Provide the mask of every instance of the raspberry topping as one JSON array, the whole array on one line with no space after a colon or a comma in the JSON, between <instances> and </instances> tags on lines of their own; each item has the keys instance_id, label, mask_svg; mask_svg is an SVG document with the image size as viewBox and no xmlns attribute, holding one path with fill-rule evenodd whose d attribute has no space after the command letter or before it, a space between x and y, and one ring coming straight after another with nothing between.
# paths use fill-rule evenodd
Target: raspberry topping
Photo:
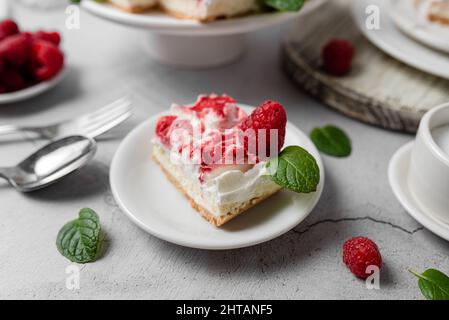
<instances>
[{"instance_id":1,"label":"raspberry topping","mask_svg":"<svg viewBox=\"0 0 449 320\"><path fill-rule=\"evenodd\" d=\"M0 41L1 41L8 37L19 33L19 29L17 25L13 20L8 19L3 21L0 24Z\"/></svg>"},{"instance_id":2,"label":"raspberry topping","mask_svg":"<svg viewBox=\"0 0 449 320\"><path fill-rule=\"evenodd\" d=\"M176 105L172 106L173 115L160 118L157 124L156 135L163 145L179 155L179 159L185 163L198 165L200 181L204 182L206 176L213 176L222 172L222 168L231 165L237 170L246 171L263 159L256 153L249 154L240 136L244 128L246 138L249 128L257 131L275 129L278 135L274 136L278 141L276 156L284 143L285 136L286 116L284 108L278 103L269 101L257 108L249 118L243 110L237 106L235 100L228 96L209 95L211 96L201 96L193 106L184 106ZM270 134L261 137L267 142L267 151L270 147Z\"/></svg>"},{"instance_id":3,"label":"raspberry topping","mask_svg":"<svg viewBox=\"0 0 449 320\"><path fill-rule=\"evenodd\" d=\"M165 146L170 146L170 130L173 123L177 118L176 116L164 116L159 119L156 126L156 135Z\"/></svg>"},{"instance_id":4,"label":"raspberry topping","mask_svg":"<svg viewBox=\"0 0 449 320\"><path fill-rule=\"evenodd\" d=\"M354 47L350 41L341 39L333 39L324 46L322 50L322 56L323 64L325 71L332 75L338 76L342 76L349 72L355 52Z\"/></svg>"},{"instance_id":5,"label":"raspberry topping","mask_svg":"<svg viewBox=\"0 0 449 320\"><path fill-rule=\"evenodd\" d=\"M34 40L32 48L32 72L34 76L38 79L43 81L48 80L52 78L56 75L62 70L64 63L64 56L57 46L50 42L42 40Z\"/></svg>"},{"instance_id":6,"label":"raspberry topping","mask_svg":"<svg viewBox=\"0 0 449 320\"><path fill-rule=\"evenodd\" d=\"M205 110L207 112L213 111L220 116L224 116L224 109L226 105L230 104L235 105L236 101L232 98L226 95L219 96L217 95L210 95L208 96L204 95L199 97L196 103L190 109L196 112L200 115L204 115Z\"/></svg>"},{"instance_id":7,"label":"raspberry topping","mask_svg":"<svg viewBox=\"0 0 449 320\"><path fill-rule=\"evenodd\" d=\"M354 275L360 278L365 279L371 274L366 273L367 267L372 266L376 266L381 269L382 261L381 255L377 246L373 241L365 237L355 237L345 242L343 246L343 261Z\"/></svg>"},{"instance_id":8,"label":"raspberry topping","mask_svg":"<svg viewBox=\"0 0 449 320\"><path fill-rule=\"evenodd\" d=\"M261 156L259 153L259 144L263 142L266 147L265 154L264 156L268 157L277 155L284 145L285 139L287 116L284 108L280 103L272 101L267 101L256 109L252 114L239 125L239 128L242 132L246 132L250 129L254 131L256 144L255 148L248 145L250 139L244 138L245 151L256 150L256 155ZM271 134L272 130L276 130L278 140L276 154L272 155L270 151L271 145Z\"/></svg>"}]
</instances>

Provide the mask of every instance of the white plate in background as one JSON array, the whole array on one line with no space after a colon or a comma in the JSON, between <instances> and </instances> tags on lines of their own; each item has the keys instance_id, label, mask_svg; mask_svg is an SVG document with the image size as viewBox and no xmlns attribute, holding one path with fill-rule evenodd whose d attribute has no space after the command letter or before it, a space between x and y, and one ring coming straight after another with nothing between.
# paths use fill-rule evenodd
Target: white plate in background
<instances>
[{"instance_id":1,"label":"white plate in background","mask_svg":"<svg viewBox=\"0 0 449 320\"><path fill-rule=\"evenodd\" d=\"M0 104L9 104L18 102L26 100L37 96L53 88L61 82L65 76L67 72L67 66L64 66L64 69L60 73L50 80L41 82L32 86L15 92L7 93L0 94Z\"/></svg>"},{"instance_id":2,"label":"white plate in background","mask_svg":"<svg viewBox=\"0 0 449 320\"><path fill-rule=\"evenodd\" d=\"M106 3L100 3L93 0L83 0L82 7L93 14L105 19L118 23L130 26L152 30L157 32L191 36L206 35L220 35L242 33L253 31L288 21L311 12L312 12L328 0L309 0L299 12L287 12L285 13L277 12L262 14L252 14L245 16L219 20L207 23L203 23L193 20L175 18L162 12L154 10L149 10L143 13L132 13L126 12Z\"/></svg>"},{"instance_id":3,"label":"white plate in background","mask_svg":"<svg viewBox=\"0 0 449 320\"><path fill-rule=\"evenodd\" d=\"M417 42L402 33L396 26L389 13L390 7L389 0L358 0L352 2L352 11L353 17L361 32L375 45L386 53L402 62L427 73L449 79L449 56L445 53L436 51ZM380 11L380 30L368 30L365 25L367 16L365 10L368 5L374 5L379 7Z\"/></svg>"},{"instance_id":4,"label":"white plate in background","mask_svg":"<svg viewBox=\"0 0 449 320\"><path fill-rule=\"evenodd\" d=\"M417 7L414 6L415 1L405 0L390 0L390 14L393 20L400 29L403 32L412 38L430 47L449 53L449 26L445 26L433 23L425 19L425 16L420 16ZM419 0L419 2L423 2L423 0Z\"/></svg>"},{"instance_id":5,"label":"white plate in background","mask_svg":"<svg viewBox=\"0 0 449 320\"><path fill-rule=\"evenodd\" d=\"M131 220L141 228L151 234L161 239L183 246L202 249L219 250L240 248L255 245L275 238L289 231L305 219L316 205L322 193L325 178L324 169L319 153L307 135L290 123L287 124L286 146L291 145L300 145L309 151L316 159L321 171L321 179L317 192L305 195L283 190L219 228L213 226L204 219L192 208L187 200L166 178L159 167L151 158L151 139L154 134L158 118L164 114L159 114L149 119L137 127L123 140L116 153L112 162L110 173L110 181L113 194L118 204ZM246 110L251 111L250 107L242 106Z\"/></svg>"}]
</instances>

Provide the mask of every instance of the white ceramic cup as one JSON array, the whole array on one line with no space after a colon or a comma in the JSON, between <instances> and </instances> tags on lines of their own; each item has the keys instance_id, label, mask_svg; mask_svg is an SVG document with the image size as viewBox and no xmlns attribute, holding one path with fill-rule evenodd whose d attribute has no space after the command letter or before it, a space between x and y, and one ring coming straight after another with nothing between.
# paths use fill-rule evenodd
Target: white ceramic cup
<instances>
[{"instance_id":1,"label":"white ceramic cup","mask_svg":"<svg viewBox=\"0 0 449 320\"><path fill-rule=\"evenodd\" d=\"M415 142L414 143L408 175L408 184L411 192L423 211L444 222L449 224L449 155L442 150L435 141L432 135L432 130L438 127L449 124L449 102L433 109L424 115L421 121Z\"/></svg>"}]
</instances>

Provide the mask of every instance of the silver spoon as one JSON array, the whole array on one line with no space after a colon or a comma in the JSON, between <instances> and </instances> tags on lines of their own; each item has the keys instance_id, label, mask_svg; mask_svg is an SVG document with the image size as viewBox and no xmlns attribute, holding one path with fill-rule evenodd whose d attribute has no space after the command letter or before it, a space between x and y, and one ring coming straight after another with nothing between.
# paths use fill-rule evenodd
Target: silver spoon
<instances>
[{"instance_id":1,"label":"silver spoon","mask_svg":"<svg viewBox=\"0 0 449 320\"><path fill-rule=\"evenodd\" d=\"M6 179L13 187L22 192L28 192L43 188L55 182L81 167L93 158L96 151L96 142L89 138L81 136L71 136L53 142L45 146L14 167L10 167L0 168L0 177Z\"/></svg>"}]
</instances>

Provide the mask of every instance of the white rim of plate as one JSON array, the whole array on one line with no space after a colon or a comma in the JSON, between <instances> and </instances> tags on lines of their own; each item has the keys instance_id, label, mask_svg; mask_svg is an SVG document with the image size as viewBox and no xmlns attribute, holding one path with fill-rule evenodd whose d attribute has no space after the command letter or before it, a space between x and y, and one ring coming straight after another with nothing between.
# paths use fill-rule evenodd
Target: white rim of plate
<instances>
[{"instance_id":1,"label":"white rim of plate","mask_svg":"<svg viewBox=\"0 0 449 320\"><path fill-rule=\"evenodd\" d=\"M369 30L364 26L365 20L360 18L360 13L363 13L367 4L376 5L381 8L381 12L386 10L387 0L358 0L352 2L352 14L359 29L368 40L380 49L394 58L410 66L420 70L426 73L441 77L449 80L449 62L447 62L448 68L444 68L434 67L426 61L422 61L417 59L411 58L410 53L406 53L392 43L377 35L378 33L382 33L382 30ZM409 38L397 29L389 14L386 14L381 16L383 17L383 23L389 23L397 30L392 30L400 37L410 45L416 46L416 49L429 55L439 56L446 61L445 54L435 51L432 49L424 46Z\"/></svg>"},{"instance_id":2,"label":"white rim of plate","mask_svg":"<svg viewBox=\"0 0 449 320\"><path fill-rule=\"evenodd\" d=\"M389 4L391 9L389 10L391 18L400 29L409 36L418 41L430 47L449 53L449 27L439 26L430 22L422 24L414 14L411 1L409 0L390 0ZM410 12L404 12L405 5L408 6Z\"/></svg>"},{"instance_id":3,"label":"white rim of plate","mask_svg":"<svg viewBox=\"0 0 449 320\"><path fill-rule=\"evenodd\" d=\"M167 115L167 112L163 112L149 118L132 130L124 139L117 149L112 161L110 169L110 184L112 193L115 200L120 208L130 219L134 223L143 230L156 237L165 241L181 246L204 250L231 250L253 246L273 240L288 232L304 221L311 213L315 208L321 198L324 189L325 181L325 169L319 152L304 132L288 121L288 126L293 129L296 133L305 138L309 141L309 145L308 149L314 156L320 169L320 183L317 190L312 204L303 217L294 223L292 223L267 237L242 244L219 246L212 246L202 243L188 243L180 241L175 237L168 236L159 232L138 219L135 215L131 213L121 199L119 193L116 188L113 173L117 171L118 155L122 153L122 149L140 133L143 129L147 127L149 123L156 121L160 116ZM239 106L247 110L255 108L240 103Z\"/></svg>"},{"instance_id":4,"label":"white rim of plate","mask_svg":"<svg viewBox=\"0 0 449 320\"><path fill-rule=\"evenodd\" d=\"M47 81L44 81L27 88L15 92L0 94L0 104L6 104L18 102L26 100L35 97L48 91L53 88L57 85L64 79L67 74L67 66L65 65L63 69L53 78Z\"/></svg>"},{"instance_id":5,"label":"white rim of plate","mask_svg":"<svg viewBox=\"0 0 449 320\"><path fill-rule=\"evenodd\" d=\"M406 172L408 169L409 161L414 142L412 141L399 148L390 160L388 171L389 182L394 194L409 215L410 215L419 223L427 229L445 240L449 241L449 225L439 220L424 212L416 202L414 201L406 182Z\"/></svg>"}]
</instances>

